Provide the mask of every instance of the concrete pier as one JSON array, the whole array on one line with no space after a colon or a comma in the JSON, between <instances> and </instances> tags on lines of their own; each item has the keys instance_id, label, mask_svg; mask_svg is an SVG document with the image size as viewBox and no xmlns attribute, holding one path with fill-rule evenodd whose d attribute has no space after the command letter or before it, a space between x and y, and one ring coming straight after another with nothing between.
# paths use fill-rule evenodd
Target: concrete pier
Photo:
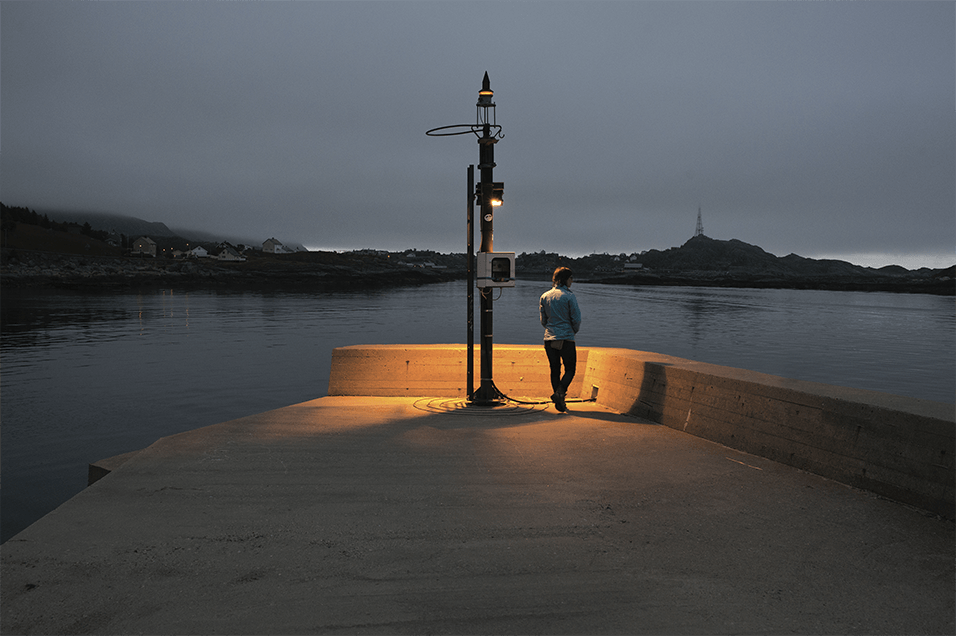
<instances>
[{"instance_id":1,"label":"concrete pier","mask_svg":"<svg viewBox=\"0 0 956 636\"><path fill-rule=\"evenodd\" d=\"M618 412L630 414L741 450L797 467L925 509L952 519L956 518L956 409L954 405L850 388L797 380L641 351L604 348L578 348L578 373L568 392L571 397L590 398ZM466 354L464 345L365 345L335 349L328 393L335 395L403 396L463 396ZM495 345L494 381L509 396L550 396L547 359L541 345Z\"/></svg>"},{"instance_id":2,"label":"concrete pier","mask_svg":"<svg viewBox=\"0 0 956 636\"><path fill-rule=\"evenodd\" d=\"M458 397L340 396L327 397L161 439L144 450L102 464L103 478L2 546L0 630L5 634L569 633L683 633L952 634L956 629L956 545L953 522L929 512L597 403L571 403L568 415L543 406L460 409Z\"/></svg>"}]
</instances>

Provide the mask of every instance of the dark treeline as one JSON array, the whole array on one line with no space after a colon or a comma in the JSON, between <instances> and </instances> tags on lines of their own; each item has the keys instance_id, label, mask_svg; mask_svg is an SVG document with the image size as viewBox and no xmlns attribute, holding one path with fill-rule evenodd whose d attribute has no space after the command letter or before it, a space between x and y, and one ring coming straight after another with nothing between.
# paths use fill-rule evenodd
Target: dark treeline
<instances>
[{"instance_id":1,"label":"dark treeline","mask_svg":"<svg viewBox=\"0 0 956 636\"><path fill-rule=\"evenodd\" d=\"M110 237L110 233L104 230L94 230L88 222L81 224L73 222L59 222L51 220L46 214L40 215L34 210L24 207L11 207L0 202L0 228L4 234L15 232L17 223L36 226L56 231L75 232L91 238L106 242ZM119 235L123 247L128 247L129 239L124 235Z\"/></svg>"}]
</instances>

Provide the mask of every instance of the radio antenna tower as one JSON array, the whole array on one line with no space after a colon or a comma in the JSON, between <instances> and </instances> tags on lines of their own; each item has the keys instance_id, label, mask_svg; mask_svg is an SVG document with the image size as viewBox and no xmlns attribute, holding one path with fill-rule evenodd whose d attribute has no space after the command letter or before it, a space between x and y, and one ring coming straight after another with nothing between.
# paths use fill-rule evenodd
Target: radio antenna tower
<instances>
[{"instance_id":1,"label":"radio antenna tower","mask_svg":"<svg viewBox=\"0 0 956 636\"><path fill-rule=\"evenodd\" d=\"M695 236L703 236L703 228L702 224L701 209L699 205L697 218L697 222L696 227Z\"/></svg>"}]
</instances>

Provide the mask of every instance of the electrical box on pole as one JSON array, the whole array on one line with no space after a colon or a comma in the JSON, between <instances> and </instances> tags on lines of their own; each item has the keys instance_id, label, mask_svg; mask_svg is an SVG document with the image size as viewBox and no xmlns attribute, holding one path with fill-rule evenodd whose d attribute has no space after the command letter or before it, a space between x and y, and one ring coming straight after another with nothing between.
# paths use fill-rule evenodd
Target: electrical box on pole
<instances>
[{"instance_id":1,"label":"electrical box on pole","mask_svg":"<svg viewBox=\"0 0 956 636\"><path fill-rule=\"evenodd\" d=\"M477 256L476 275L477 288L496 287L515 287L515 252L479 252Z\"/></svg>"}]
</instances>

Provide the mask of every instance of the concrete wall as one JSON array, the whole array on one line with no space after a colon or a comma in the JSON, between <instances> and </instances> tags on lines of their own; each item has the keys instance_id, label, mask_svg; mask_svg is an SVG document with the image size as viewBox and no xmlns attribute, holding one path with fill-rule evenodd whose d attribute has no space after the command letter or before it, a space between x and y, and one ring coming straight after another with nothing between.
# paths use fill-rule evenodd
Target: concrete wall
<instances>
[{"instance_id":1,"label":"concrete wall","mask_svg":"<svg viewBox=\"0 0 956 636\"><path fill-rule=\"evenodd\" d=\"M641 417L744 451L767 458L954 518L954 450L956 443L956 406L875 392L802 381L643 352L609 349L591 349L584 382L600 387L599 401L616 410Z\"/></svg>"},{"instance_id":2,"label":"concrete wall","mask_svg":"<svg viewBox=\"0 0 956 636\"><path fill-rule=\"evenodd\" d=\"M620 412L637 416L740 450L768 458L952 518L956 517L954 455L956 451L956 408L950 404L900 397L888 394L801 381L644 352L622 349L578 348L578 372L568 397L590 398L596 390L598 403ZM334 350L329 395L464 397L466 380L465 345L376 345L345 347ZM545 399L551 394L546 357L542 345L494 345L493 376L496 386L509 397ZM475 387L479 384L480 365L475 351Z\"/></svg>"},{"instance_id":3,"label":"concrete wall","mask_svg":"<svg viewBox=\"0 0 956 636\"><path fill-rule=\"evenodd\" d=\"M465 397L467 376L467 346L457 344L440 344L436 345L365 345L337 348L333 352L328 395L376 396ZM493 348L493 380L498 389L510 397L521 398L530 397L546 399L553 393L550 385L548 361L543 346L495 344ZM569 390L571 396L579 395L583 385L587 351L578 348L578 372ZM480 385L479 347L476 343L474 357L474 388Z\"/></svg>"}]
</instances>

